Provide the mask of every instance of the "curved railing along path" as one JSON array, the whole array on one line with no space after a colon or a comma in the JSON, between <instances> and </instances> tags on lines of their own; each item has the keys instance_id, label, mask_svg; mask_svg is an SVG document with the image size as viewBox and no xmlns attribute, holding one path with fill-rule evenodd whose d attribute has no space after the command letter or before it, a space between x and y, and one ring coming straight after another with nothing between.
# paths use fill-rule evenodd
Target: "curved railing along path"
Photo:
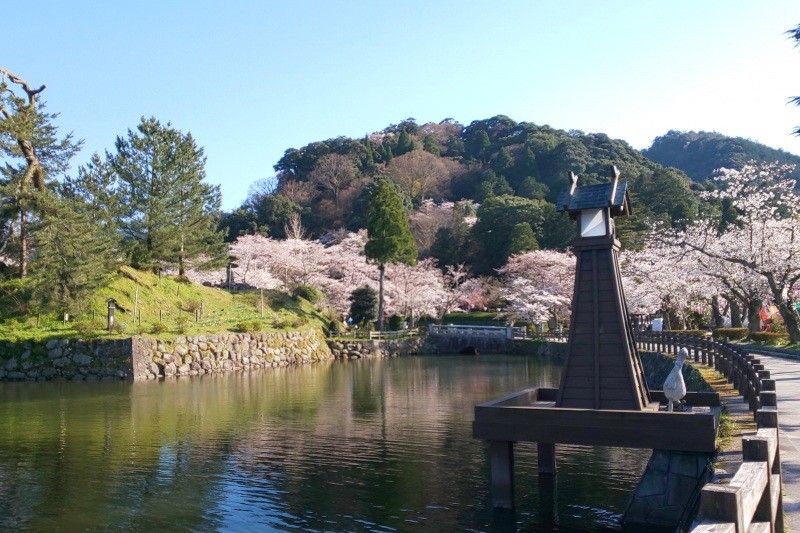
<instances>
[{"instance_id":1,"label":"curved railing along path","mask_svg":"<svg viewBox=\"0 0 800 533\"><path fill-rule=\"evenodd\" d=\"M754 355L770 370L771 378L775 379L779 391L780 446L782 473L784 488L783 506L785 514L785 521L789 531L800 531L800 353L796 358L789 358L785 354L777 355L769 355L769 349L763 350L755 348L759 351L748 351Z\"/></svg>"},{"instance_id":2,"label":"curved railing along path","mask_svg":"<svg viewBox=\"0 0 800 533\"><path fill-rule=\"evenodd\" d=\"M783 531L782 461L793 466L798 458L792 452L792 437L781 439L786 433L779 430L779 414L776 390L776 380L765 366L766 356L749 353L745 347L698 337L662 332L637 333L637 344L640 349L676 354L681 347L687 348L690 360L713 367L727 378L740 393L753 413L758 429L756 434L742 436L743 462L728 485L707 484L701 492L699 523L692 531L707 532ZM792 400L800 400L800 363L796 368L783 369L788 377L783 374L781 400L788 403L780 409L781 416L787 416L792 424ZM791 526L799 517L794 506L795 498L800 489L800 480L791 469L786 480L787 522L792 530L798 529ZM769 364L778 364L770 357ZM782 459L784 450L789 457Z\"/></svg>"}]
</instances>

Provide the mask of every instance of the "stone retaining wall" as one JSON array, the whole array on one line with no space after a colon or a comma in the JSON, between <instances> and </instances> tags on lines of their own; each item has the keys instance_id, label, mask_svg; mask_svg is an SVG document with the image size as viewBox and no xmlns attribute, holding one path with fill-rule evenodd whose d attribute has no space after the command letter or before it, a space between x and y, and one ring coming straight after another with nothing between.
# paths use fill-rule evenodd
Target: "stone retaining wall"
<instances>
[{"instance_id":1,"label":"stone retaining wall","mask_svg":"<svg viewBox=\"0 0 800 533\"><path fill-rule=\"evenodd\" d=\"M335 358L340 359L351 359L414 355L457 354L463 349L472 347L476 348L478 353L496 353L563 357L566 344L529 339L525 340L492 339L489 344L470 342L464 342L464 337L460 340L454 336L440 335L429 335L420 337L392 340L343 340L327 341Z\"/></svg>"},{"instance_id":2,"label":"stone retaining wall","mask_svg":"<svg viewBox=\"0 0 800 533\"><path fill-rule=\"evenodd\" d=\"M244 369L284 366L332 359L333 355L321 333L315 330L289 332L226 334L195 337L179 337L170 341L140 337L118 340L87 341L64 339L51 339L46 342L0 343L0 381L42 381L54 379L80 380L153 379L158 377L189 376Z\"/></svg>"},{"instance_id":3,"label":"stone retaining wall","mask_svg":"<svg viewBox=\"0 0 800 533\"><path fill-rule=\"evenodd\" d=\"M130 339L122 340L98 340L90 341L63 339L52 339L44 343L25 342L17 343L6 342L0 343L0 380L13 381L42 381L55 379L78 380L105 380L128 379L133 378L130 344Z\"/></svg>"},{"instance_id":4,"label":"stone retaining wall","mask_svg":"<svg viewBox=\"0 0 800 533\"><path fill-rule=\"evenodd\" d=\"M436 347L429 342L429 337L416 337L412 338L384 340L333 340L327 342L335 359L353 359L370 358L391 357L405 355L419 355L436 353Z\"/></svg>"},{"instance_id":5,"label":"stone retaining wall","mask_svg":"<svg viewBox=\"0 0 800 533\"><path fill-rule=\"evenodd\" d=\"M135 380L179 376L192 376L237 370L284 366L332 359L333 355L321 333L315 330L304 331L210 335L197 337L179 337L171 341L143 338L133 338L133 376Z\"/></svg>"},{"instance_id":6,"label":"stone retaining wall","mask_svg":"<svg viewBox=\"0 0 800 533\"><path fill-rule=\"evenodd\" d=\"M236 370L283 366L333 359L369 358L448 353L457 353L461 346L445 336L435 335L393 340L345 340L327 341L316 329L307 331L207 335L198 337L183 337L167 340L138 337L128 339L87 341L62 339L38 343L0 343L0 380L13 381L63 379L73 380L128 379L143 380L177 376L191 376ZM513 341L501 339L496 346L478 344L479 353L515 353L535 355L557 355L563 351L563 345L536 341Z\"/></svg>"}]
</instances>

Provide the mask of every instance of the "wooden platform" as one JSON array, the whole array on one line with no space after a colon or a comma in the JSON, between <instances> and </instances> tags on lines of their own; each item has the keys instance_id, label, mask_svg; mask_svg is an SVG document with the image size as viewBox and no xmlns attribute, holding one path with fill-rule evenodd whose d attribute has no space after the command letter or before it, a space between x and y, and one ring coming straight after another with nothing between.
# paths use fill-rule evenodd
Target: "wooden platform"
<instances>
[{"instance_id":1,"label":"wooden platform","mask_svg":"<svg viewBox=\"0 0 800 533\"><path fill-rule=\"evenodd\" d=\"M591 445L701 452L714 452L720 411L718 394L712 393L688 393L685 399L691 410L687 412L670 412L659 410L657 402L651 403L646 410L601 410L554 407L558 389L542 388L531 388L476 406L473 427L473 437L488 441L525 442ZM659 391L649 391L654 401L664 396Z\"/></svg>"}]
</instances>

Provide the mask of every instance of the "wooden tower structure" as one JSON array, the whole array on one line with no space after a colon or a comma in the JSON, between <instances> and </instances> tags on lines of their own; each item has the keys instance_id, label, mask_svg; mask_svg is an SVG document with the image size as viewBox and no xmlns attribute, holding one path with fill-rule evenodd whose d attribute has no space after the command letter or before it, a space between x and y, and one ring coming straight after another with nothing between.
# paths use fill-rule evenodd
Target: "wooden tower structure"
<instances>
[{"instance_id":1,"label":"wooden tower structure","mask_svg":"<svg viewBox=\"0 0 800 533\"><path fill-rule=\"evenodd\" d=\"M634 332L627 310L618 262L620 243L616 237L614 217L631 215L627 183L619 180L620 174L616 167L612 167L611 182L578 187L576 175L571 174L571 187L560 193L556 211L569 213L570 217L578 222L578 236L572 243L577 262L571 321L566 352L566 359L555 407L597 409L642 410L648 408L651 403L641 362L634 339Z\"/></svg>"},{"instance_id":2,"label":"wooden tower structure","mask_svg":"<svg viewBox=\"0 0 800 533\"><path fill-rule=\"evenodd\" d=\"M571 321L559 389L534 386L476 406L472 436L488 442L491 467L492 500L495 507L514 508L514 442L537 442L540 481L556 474L555 445L568 444L642 448L709 454L715 451L720 399L716 393L688 392L686 400L693 410L682 413L661 411L658 402L666 400L663 391L648 390L622 286L618 260L620 243L616 236L614 218L632 214L627 183L620 181L618 168L612 167L611 182L578 187L576 175L570 174L571 185L558 198L557 210L577 221L578 235L572 244L577 259Z\"/></svg>"}]
</instances>

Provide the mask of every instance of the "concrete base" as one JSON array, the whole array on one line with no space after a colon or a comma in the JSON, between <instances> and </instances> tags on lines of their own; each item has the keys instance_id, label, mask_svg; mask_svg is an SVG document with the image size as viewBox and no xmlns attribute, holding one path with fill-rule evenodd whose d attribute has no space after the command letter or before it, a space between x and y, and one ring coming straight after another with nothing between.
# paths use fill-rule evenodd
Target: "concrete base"
<instances>
[{"instance_id":1,"label":"concrete base","mask_svg":"<svg viewBox=\"0 0 800 533\"><path fill-rule=\"evenodd\" d=\"M711 476L713 454L706 453L654 450L622 521L625 531L645 531L649 532L682 530L684 525L690 524L702 487Z\"/></svg>"}]
</instances>

